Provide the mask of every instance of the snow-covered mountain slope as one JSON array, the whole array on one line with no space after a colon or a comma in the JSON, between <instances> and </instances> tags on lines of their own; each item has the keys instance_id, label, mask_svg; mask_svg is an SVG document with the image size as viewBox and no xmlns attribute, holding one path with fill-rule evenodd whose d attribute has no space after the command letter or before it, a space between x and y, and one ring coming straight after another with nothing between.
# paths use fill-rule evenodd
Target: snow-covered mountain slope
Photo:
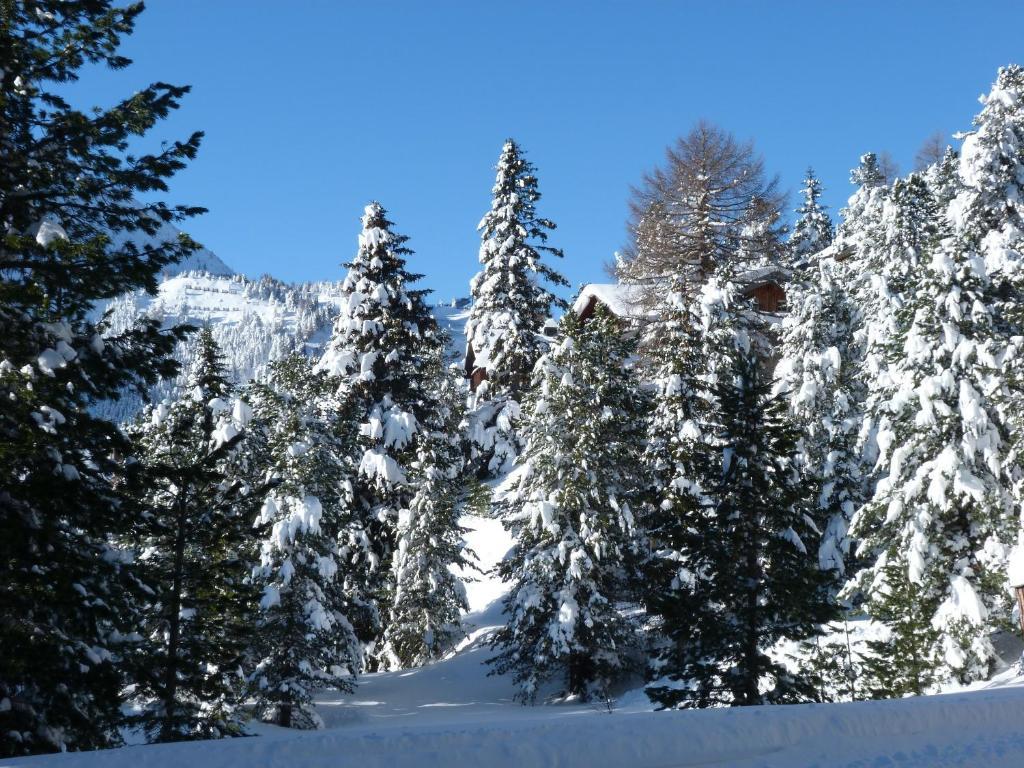
<instances>
[{"instance_id":1,"label":"snow-covered mountain slope","mask_svg":"<svg viewBox=\"0 0 1024 768\"><path fill-rule=\"evenodd\" d=\"M201 266L212 266L216 272L176 270L165 273L155 296L140 291L117 298L101 309L108 311L111 332L116 333L128 327L142 316L157 318L166 327L178 324L210 327L225 357L231 378L237 382L245 382L262 375L269 363L295 352L318 356L329 338L333 322L344 299L341 282L289 284L268 276L254 280L234 273L210 251L201 251L192 261ZM434 307L438 322L452 337L451 350L453 357L461 355L466 345L463 331L466 300L454 300ZM142 408L142 400L132 393L117 402L104 404L97 410L104 415L117 421L129 419ZM159 400L173 389L174 382L163 382L150 392L150 399ZM183 362L187 362L189 346L185 343L175 354Z\"/></svg>"},{"instance_id":2,"label":"snow-covered mountain slope","mask_svg":"<svg viewBox=\"0 0 1024 768\"><path fill-rule=\"evenodd\" d=\"M164 276L169 277L188 272L204 272L218 276L230 276L236 274L233 270L211 251L206 248L200 248L189 257L173 265L168 266L164 271ZM176 240L182 231L170 223L163 223L152 237L141 232L116 234L112 237L115 243L130 241L140 246L152 243L156 244Z\"/></svg>"}]
</instances>

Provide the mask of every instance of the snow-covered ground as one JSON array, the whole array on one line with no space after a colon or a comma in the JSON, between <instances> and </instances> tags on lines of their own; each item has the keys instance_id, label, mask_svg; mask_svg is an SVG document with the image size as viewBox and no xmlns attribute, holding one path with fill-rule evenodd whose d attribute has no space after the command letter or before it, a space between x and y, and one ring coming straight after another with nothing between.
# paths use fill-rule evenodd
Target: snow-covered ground
<instances>
[{"instance_id":1,"label":"snow-covered ground","mask_svg":"<svg viewBox=\"0 0 1024 768\"><path fill-rule=\"evenodd\" d=\"M119 750L29 758L0 763L61 768L234 768L250 766L272 768L388 768L565 766L651 768L694 766L825 766L890 767L984 766L991 768L1024 766L1024 682L1008 672L969 692L895 701L655 713L640 689L621 696L611 713L598 706L574 704L523 706L512 701L514 690L508 678L488 676L486 637L501 620L501 582L482 576L468 588L471 610L466 617L467 638L452 657L422 669L364 675L354 696L324 693L317 704L327 728L314 732L293 731L266 725L254 725L255 738L123 748ZM471 529L468 538L484 569L498 562L511 543L498 521L474 517L463 520Z\"/></svg>"}]
</instances>

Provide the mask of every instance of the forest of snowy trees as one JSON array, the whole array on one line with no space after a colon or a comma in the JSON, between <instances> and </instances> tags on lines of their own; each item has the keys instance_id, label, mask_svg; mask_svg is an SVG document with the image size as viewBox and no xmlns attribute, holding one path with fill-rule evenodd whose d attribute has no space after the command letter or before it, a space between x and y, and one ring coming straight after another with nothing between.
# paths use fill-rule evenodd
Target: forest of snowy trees
<instances>
[{"instance_id":1,"label":"forest of snowy trees","mask_svg":"<svg viewBox=\"0 0 1024 768\"><path fill-rule=\"evenodd\" d=\"M857 189L834 223L821 204L821 184L808 170L795 218L753 146L706 122L682 137L633 193L629 243L615 263L615 278L636 295L636 312L618 314L601 305L584 318L567 302L536 170L512 139L501 148L491 203L480 224L480 271L470 284L466 358L457 360L408 264L412 244L377 201L366 205L330 340L319 357L284 354L249 382L231 378L210 329L96 318L95 307L137 290L153 291L161 271L200 248L193 240L151 241L111 233L150 234L201 209L152 200L199 151L200 133L140 154L127 151L185 97L189 88L156 83L104 112L80 113L58 95L87 63L127 66L117 49L142 7L42 0L14 5L0 31L0 395L0 756L117 746L128 728L161 742L240 735L252 717L290 727L317 728L313 696L321 689L351 690L364 672L415 667L442 659L463 638L464 574L474 566L461 520L468 514L497 516L516 541L500 564L506 625L490 638L489 671L512 675L525 704L566 697L603 702L636 680L659 709L904 696L988 677L998 661L992 639L1014 622L1007 573L1024 506L1024 67L1003 67L962 145L908 176L889 179L877 156L865 153L851 175ZM745 276L767 268L786 275L786 307L764 312L743 291ZM865 617L882 628L861 657L829 639L832 626ZM110 421L113 401L162 395L125 423ZM183 342L191 350L184 368L171 355Z\"/></svg>"}]
</instances>

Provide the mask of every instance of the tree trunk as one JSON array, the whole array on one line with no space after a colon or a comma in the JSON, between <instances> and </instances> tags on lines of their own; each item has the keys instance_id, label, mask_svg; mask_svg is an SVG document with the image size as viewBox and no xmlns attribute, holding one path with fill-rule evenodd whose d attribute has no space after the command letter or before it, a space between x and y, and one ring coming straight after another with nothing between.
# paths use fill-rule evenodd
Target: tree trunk
<instances>
[{"instance_id":1,"label":"tree trunk","mask_svg":"<svg viewBox=\"0 0 1024 768\"><path fill-rule=\"evenodd\" d=\"M180 492L177 501L177 525L172 576L172 585L168 607L169 634L163 696L164 706L164 721L161 732L161 741L175 740L177 735L175 728L175 715L178 680L178 663L181 623L180 619L184 573L184 557L186 541L187 506L184 492Z\"/></svg>"}]
</instances>

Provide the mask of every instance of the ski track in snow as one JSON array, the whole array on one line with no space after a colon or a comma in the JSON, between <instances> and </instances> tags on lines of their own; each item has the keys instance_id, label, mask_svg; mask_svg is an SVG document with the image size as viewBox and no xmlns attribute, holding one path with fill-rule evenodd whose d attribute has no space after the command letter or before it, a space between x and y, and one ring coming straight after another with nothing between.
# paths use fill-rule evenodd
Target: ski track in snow
<instances>
[{"instance_id":1,"label":"ski track in snow","mask_svg":"<svg viewBox=\"0 0 1024 768\"><path fill-rule=\"evenodd\" d=\"M611 714L594 705L568 704L524 706L513 701L514 688L507 677L488 676L484 663L492 654L485 641L501 620L503 585L492 575L479 575L467 586L471 609L465 618L468 635L454 655L421 669L363 675L355 695L321 694L317 705L326 729L312 732L294 731L263 724L254 725L255 738L130 747L117 750L36 757L0 762L0 766L52 766L63 768L233 768L240 766L276 768L385 768L573 766L592 768L683 768L687 766L813 766L823 768L942 768L946 766L1018 767L1024 764L1024 688L1011 671L974 691L906 700L653 713L641 689L622 696ZM499 561L512 543L498 520L470 517L462 522L471 529L466 538L485 571Z\"/></svg>"}]
</instances>

